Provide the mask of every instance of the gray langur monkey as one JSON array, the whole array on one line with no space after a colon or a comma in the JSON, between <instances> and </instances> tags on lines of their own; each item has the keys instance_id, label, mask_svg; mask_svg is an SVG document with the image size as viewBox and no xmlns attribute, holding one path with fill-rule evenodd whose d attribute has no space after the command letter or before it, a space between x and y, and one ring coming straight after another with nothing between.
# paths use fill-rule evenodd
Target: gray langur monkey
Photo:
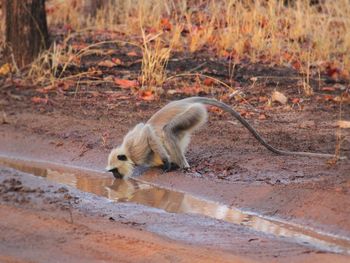
<instances>
[{"instance_id":1,"label":"gray langur monkey","mask_svg":"<svg viewBox=\"0 0 350 263\"><path fill-rule=\"evenodd\" d=\"M229 113L245 126L258 141L269 150L274 153L281 155L291 155L332 158L336 156L331 154L314 153L306 152L297 152L281 150L274 147L267 143L259 134L239 113L227 105L217 100L203 97L191 97L180 100L171 102L157 112L145 123L139 123L129 132L125 136L121 145L110 152L108 159L108 165L106 169L111 172L117 178L127 177L131 175L135 166L144 165L153 167L157 166L161 166L166 172L176 168L190 168L184 154L190 141L190 135L197 129L206 123L208 114L205 105L210 105L215 106Z\"/></svg>"}]
</instances>

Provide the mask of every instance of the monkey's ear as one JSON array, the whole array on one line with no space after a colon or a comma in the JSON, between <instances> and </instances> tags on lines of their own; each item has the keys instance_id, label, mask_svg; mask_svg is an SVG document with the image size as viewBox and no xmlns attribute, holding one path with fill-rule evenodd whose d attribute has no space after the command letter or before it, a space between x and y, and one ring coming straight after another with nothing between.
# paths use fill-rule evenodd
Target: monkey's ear
<instances>
[{"instance_id":1,"label":"monkey's ear","mask_svg":"<svg viewBox=\"0 0 350 263\"><path fill-rule=\"evenodd\" d=\"M117 156L118 160L124 161L128 160L127 159L126 155L119 155Z\"/></svg>"}]
</instances>

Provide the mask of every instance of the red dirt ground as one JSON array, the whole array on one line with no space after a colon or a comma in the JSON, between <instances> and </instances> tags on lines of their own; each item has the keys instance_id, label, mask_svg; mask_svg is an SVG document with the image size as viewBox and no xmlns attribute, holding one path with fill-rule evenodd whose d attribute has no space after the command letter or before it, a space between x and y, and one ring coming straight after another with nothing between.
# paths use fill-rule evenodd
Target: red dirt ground
<instances>
[{"instance_id":1,"label":"red dirt ground","mask_svg":"<svg viewBox=\"0 0 350 263\"><path fill-rule=\"evenodd\" d=\"M265 149L238 123L225 114L211 112L208 124L194 135L187 156L192 169L185 173L180 171L163 174L156 170L152 170L141 176L142 180L184 191L229 205L246 209L270 216L274 216L332 233L350 237L350 129L343 129L340 152L349 159L331 164L324 159L316 158L276 156ZM157 101L148 102L137 99L131 91L107 85L82 85L77 92L75 85L66 90L54 90L45 95L37 91L35 87L22 86L17 83L3 80L0 92L0 111L7 115L0 122L0 151L7 154L101 169L105 166L109 151L120 142L127 131L140 121L145 121L158 109L169 101L183 95L164 95ZM279 242L274 243L277 254L268 253L257 256L258 248L248 247L252 254L236 250L224 252L214 244L211 249L178 241L174 243L169 239L119 223L111 229L111 223L97 215L92 216L80 211L74 217L74 223L69 223L59 208L30 201L18 204L16 200L4 200L4 193L0 191L1 240L0 249L1 253L0 260L6 262L27 262L31 259L44 262L53 254L57 261L67 259L84 262L98 260L136 262L152 260L157 262L220 261L250 260L303 261L313 262L318 261L340 262L348 260L347 256L303 252L297 248L294 252L278 250ZM325 98L338 96L344 88L335 83L331 92L316 88L314 97L304 97L296 80L292 79L298 74L289 69L259 65L242 65L237 69L235 78L239 83L248 103L240 103L226 96L225 101L245 115L253 126L274 146L289 150L334 153L337 142L336 132L339 115L339 104ZM190 67L189 61L201 63L206 60L208 65L203 73L220 77L221 62L194 55L185 59L178 66L169 62L169 70ZM265 98L269 96L276 87L290 99L287 105L274 104L267 108ZM350 104L343 104L342 114L347 121L350 114ZM209 97L222 97L225 91L216 89ZM35 103L31 100L36 96L47 97L48 101ZM250 79L256 76L264 76L253 85ZM292 98L302 98L299 104L292 103ZM270 79L271 75L284 78ZM86 258L81 258L81 252L86 253ZM118 95L113 97L109 91ZM46 196L52 195L44 190Z\"/></svg>"}]
</instances>

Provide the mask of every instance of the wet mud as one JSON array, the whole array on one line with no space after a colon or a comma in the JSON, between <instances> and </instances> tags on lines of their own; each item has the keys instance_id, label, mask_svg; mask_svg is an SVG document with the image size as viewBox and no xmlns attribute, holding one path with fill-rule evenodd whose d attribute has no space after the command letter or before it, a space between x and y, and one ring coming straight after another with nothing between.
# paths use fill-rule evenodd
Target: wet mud
<instances>
[{"instance_id":1,"label":"wet mud","mask_svg":"<svg viewBox=\"0 0 350 263\"><path fill-rule=\"evenodd\" d=\"M39 162L31 160L25 160L0 156L0 164L9 167L41 177L53 182L65 184L86 192L96 194L117 202L128 202L140 204L161 209L171 213L178 213L197 214L239 225L267 234L285 238L290 242L294 242L315 248L322 251L347 254L350 254L350 239L343 237L305 228L300 225L291 224L272 217L268 218L255 213L244 212L236 208L227 206L213 201L202 199L187 193L177 191L159 187L131 178L127 180L120 180L112 179L101 172L76 168L49 163Z\"/></svg>"},{"instance_id":2,"label":"wet mud","mask_svg":"<svg viewBox=\"0 0 350 263\"><path fill-rule=\"evenodd\" d=\"M166 261L187 262L197 261L203 262L269 262L277 258L281 261L300 260L308 262L315 260L334 260L338 262L346 262L347 258L345 254L335 254L311 247L307 244L299 244L289 241L282 237L276 237L252 230L248 230L243 226L212 219L198 215L167 213L162 210L132 203L111 202L105 198L79 191L74 188L10 169L0 168L0 208L1 220L0 227L2 234L0 245L0 259L6 262L37 262L58 261L93 262L100 260L111 262L115 261L136 262L162 262Z\"/></svg>"}]
</instances>

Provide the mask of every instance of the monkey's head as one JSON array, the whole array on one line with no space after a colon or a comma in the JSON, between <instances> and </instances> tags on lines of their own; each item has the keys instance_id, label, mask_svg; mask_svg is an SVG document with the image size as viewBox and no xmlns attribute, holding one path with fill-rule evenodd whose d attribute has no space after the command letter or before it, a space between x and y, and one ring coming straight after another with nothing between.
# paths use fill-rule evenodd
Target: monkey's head
<instances>
[{"instance_id":1,"label":"monkey's head","mask_svg":"<svg viewBox=\"0 0 350 263\"><path fill-rule=\"evenodd\" d=\"M112 172L115 178L119 178L120 179L129 177L132 173L135 165L130 159L127 155L123 147L119 146L111 151L108 158L108 164L106 168L107 171Z\"/></svg>"}]
</instances>

